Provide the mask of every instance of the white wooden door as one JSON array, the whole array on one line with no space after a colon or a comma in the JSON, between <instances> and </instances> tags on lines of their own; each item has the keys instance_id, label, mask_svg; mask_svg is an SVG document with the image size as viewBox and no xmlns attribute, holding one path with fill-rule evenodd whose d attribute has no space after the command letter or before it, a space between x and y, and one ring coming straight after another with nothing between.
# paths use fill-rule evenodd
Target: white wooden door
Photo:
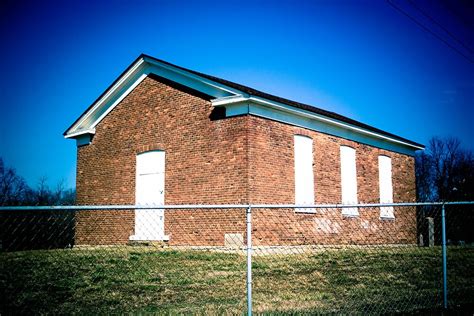
<instances>
[{"instance_id":1,"label":"white wooden door","mask_svg":"<svg viewBox=\"0 0 474 316\"><path fill-rule=\"evenodd\" d=\"M136 205L164 205L165 176L165 151L151 151L137 155L136 164ZM166 239L164 232L164 209L137 209L135 212L135 235L130 238L134 240L162 240Z\"/></svg>"}]
</instances>

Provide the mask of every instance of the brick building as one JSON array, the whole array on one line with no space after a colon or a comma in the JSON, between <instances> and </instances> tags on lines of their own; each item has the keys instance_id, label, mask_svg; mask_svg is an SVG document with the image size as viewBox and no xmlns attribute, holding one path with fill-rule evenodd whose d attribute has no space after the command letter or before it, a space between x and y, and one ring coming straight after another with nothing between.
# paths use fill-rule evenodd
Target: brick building
<instances>
[{"instance_id":1,"label":"brick building","mask_svg":"<svg viewBox=\"0 0 474 316\"><path fill-rule=\"evenodd\" d=\"M122 74L64 133L65 137L75 139L77 144L77 204L246 204L250 203L289 204L415 202L414 154L422 145L331 112L264 93L245 86L173 65L142 54ZM255 210L253 224L256 245L343 243L416 243L416 217L414 208L395 209L386 207L375 210L342 209L300 212L293 210ZM241 210L193 210L151 211L138 210L134 211L81 212L77 217L76 244L126 243L130 240L166 240L173 245L224 245L226 236L238 236L245 231L245 213Z\"/></svg>"}]
</instances>

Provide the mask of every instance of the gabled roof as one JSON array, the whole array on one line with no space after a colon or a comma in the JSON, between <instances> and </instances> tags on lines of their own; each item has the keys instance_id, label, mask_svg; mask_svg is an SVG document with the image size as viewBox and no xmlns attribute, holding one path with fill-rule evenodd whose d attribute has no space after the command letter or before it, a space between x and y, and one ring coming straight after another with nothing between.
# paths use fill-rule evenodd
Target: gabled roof
<instances>
[{"instance_id":1,"label":"gabled roof","mask_svg":"<svg viewBox=\"0 0 474 316\"><path fill-rule=\"evenodd\" d=\"M64 133L65 138L73 138L85 134L93 134L95 126L135 87L149 74L154 74L190 88L208 96L215 106L229 105L233 103L252 102L261 104L272 103L276 106L281 105L300 110L306 113L314 113L316 119L321 119L351 129L355 132L365 133L371 137L379 137L387 141L392 141L400 145L410 147L410 150L424 149L423 145L352 119L314 106L290 100L263 92L240 84L175 65L165 61L146 55L142 54L110 85Z\"/></svg>"}]
</instances>

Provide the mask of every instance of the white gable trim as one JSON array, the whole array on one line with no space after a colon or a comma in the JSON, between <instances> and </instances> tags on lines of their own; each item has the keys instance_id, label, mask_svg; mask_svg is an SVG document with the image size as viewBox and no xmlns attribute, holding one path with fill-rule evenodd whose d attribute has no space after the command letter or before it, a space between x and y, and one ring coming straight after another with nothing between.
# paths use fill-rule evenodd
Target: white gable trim
<instances>
[{"instance_id":1,"label":"white gable trim","mask_svg":"<svg viewBox=\"0 0 474 316\"><path fill-rule=\"evenodd\" d=\"M234 89L186 71L163 63L148 57L143 57L144 60L150 65L155 67L150 69L150 72L189 87L217 98L229 96L242 95L241 91ZM168 70L167 74L162 70ZM205 89L206 86L212 89Z\"/></svg>"},{"instance_id":2,"label":"white gable trim","mask_svg":"<svg viewBox=\"0 0 474 316\"><path fill-rule=\"evenodd\" d=\"M107 101L112 99L119 91L121 87L123 87L129 83L131 77L143 68L144 59L139 59L135 64L131 66L129 70L112 86L108 92L103 95L100 99L96 101L90 109L83 115L81 119L72 126L67 132L64 138L74 138L79 135L86 134L88 130L93 129L97 124L97 117L95 120L93 117L99 110L101 107L105 109ZM103 111L108 113L112 110L107 108ZM122 100L126 95L122 96L124 97L119 96ZM99 114L102 118L105 116Z\"/></svg>"},{"instance_id":3,"label":"white gable trim","mask_svg":"<svg viewBox=\"0 0 474 316\"><path fill-rule=\"evenodd\" d=\"M95 134L95 128L98 123L111 111L139 84L146 78L146 74L143 74L134 82L121 94L116 99L111 105L106 107L104 112L97 118L91 123L87 129L79 128L89 119L94 118L92 114L97 113L99 106L105 103L102 98L97 103L79 122L74 125L80 127L74 132L69 132L65 136L65 138L74 138L79 135L89 133L90 130L94 130ZM75 130L74 126L71 131Z\"/></svg>"},{"instance_id":4,"label":"white gable trim","mask_svg":"<svg viewBox=\"0 0 474 316\"><path fill-rule=\"evenodd\" d=\"M90 134L94 135L95 133L95 129L91 128L93 129L82 130L74 133L69 134L64 137L68 138L72 138L76 137L80 135L86 134Z\"/></svg>"},{"instance_id":5,"label":"white gable trim","mask_svg":"<svg viewBox=\"0 0 474 316\"><path fill-rule=\"evenodd\" d=\"M244 93L240 91L201 77L183 70L147 57L143 56L136 61L125 74L123 74L111 88L98 100L94 103L91 107L66 133L65 138L75 138L80 135L87 134L89 130L94 129L99 122L111 111L137 86L151 73L169 80L196 90L215 98L221 98L231 96L240 96Z\"/></svg>"},{"instance_id":6,"label":"white gable trim","mask_svg":"<svg viewBox=\"0 0 474 316\"><path fill-rule=\"evenodd\" d=\"M66 131L65 138L81 139L80 144L87 144L83 136L89 135L89 142L95 132L95 128L104 118L110 112L149 75L153 74L181 85L195 90L214 98L211 102L214 107L222 106L226 108L226 116L249 114L266 118L348 139L389 150L411 155L416 151L425 148L379 133L375 132L319 114L310 111L297 108L289 105L250 95L243 92L190 72L147 56L140 56L129 68L81 117L81 118Z\"/></svg>"},{"instance_id":7,"label":"white gable trim","mask_svg":"<svg viewBox=\"0 0 474 316\"><path fill-rule=\"evenodd\" d=\"M108 107L104 113L98 118L97 118L91 126L91 128L95 128L98 123L114 108L137 86L145 79L147 75L145 74L141 74L138 79L129 86L118 98L112 105Z\"/></svg>"}]
</instances>

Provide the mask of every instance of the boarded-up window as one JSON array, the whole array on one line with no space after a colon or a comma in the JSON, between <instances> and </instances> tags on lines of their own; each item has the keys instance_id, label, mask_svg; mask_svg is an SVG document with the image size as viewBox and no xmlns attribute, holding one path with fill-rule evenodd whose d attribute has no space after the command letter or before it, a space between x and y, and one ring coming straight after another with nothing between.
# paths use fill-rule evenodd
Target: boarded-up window
<instances>
[{"instance_id":1,"label":"boarded-up window","mask_svg":"<svg viewBox=\"0 0 474 316\"><path fill-rule=\"evenodd\" d=\"M347 146L340 146L341 170L341 186L342 204L358 204L357 193L357 184L356 161L356 153L355 149ZM343 208L342 211L343 215L352 216L358 216L358 208Z\"/></svg>"},{"instance_id":2,"label":"boarded-up window","mask_svg":"<svg viewBox=\"0 0 474 316\"><path fill-rule=\"evenodd\" d=\"M294 151L295 173L295 204L300 205L314 205L314 186L313 163L313 142L311 138L299 135L294 135ZM301 211L308 211L311 209L301 209Z\"/></svg>"},{"instance_id":3,"label":"boarded-up window","mask_svg":"<svg viewBox=\"0 0 474 316\"><path fill-rule=\"evenodd\" d=\"M379 170L379 183L380 199L380 203L393 203L393 198L392 175L392 165L391 158L386 156L378 156ZM392 206L388 207L380 207L380 218L394 218L394 211Z\"/></svg>"}]
</instances>

